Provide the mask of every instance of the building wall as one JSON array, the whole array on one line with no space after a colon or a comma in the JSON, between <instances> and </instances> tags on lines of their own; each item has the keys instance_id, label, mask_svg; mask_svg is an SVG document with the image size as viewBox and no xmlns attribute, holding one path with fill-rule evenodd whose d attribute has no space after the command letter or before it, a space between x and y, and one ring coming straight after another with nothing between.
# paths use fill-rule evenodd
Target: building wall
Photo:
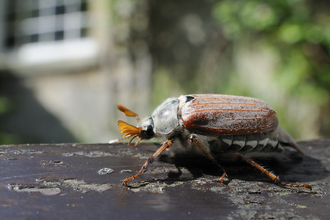
<instances>
[{"instance_id":1,"label":"building wall","mask_svg":"<svg viewBox=\"0 0 330 220\"><path fill-rule=\"evenodd\" d=\"M95 47L91 47L93 56L81 59L70 59L51 62L39 62L30 63L22 62L18 52L20 48L10 51L2 51L0 58L1 69L0 76L3 85L0 89L0 96L4 97L10 101L14 107L1 115L2 121L0 132L15 138L19 141L46 142L69 142L73 141L86 142L107 142L111 139L121 137L117 127L117 118L124 118L115 107L119 102L145 115L149 108L151 64L150 56L146 48L134 54L127 48L131 48L131 11L137 11L135 3L128 1L123 1L114 2L105 0L89 1L90 25L88 36L94 41ZM71 51L63 51L64 58ZM15 87L19 88L15 92L11 91ZM136 46L143 47L143 42ZM9 82L12 86L8 87Z\"/></svg>"}]
</instances>

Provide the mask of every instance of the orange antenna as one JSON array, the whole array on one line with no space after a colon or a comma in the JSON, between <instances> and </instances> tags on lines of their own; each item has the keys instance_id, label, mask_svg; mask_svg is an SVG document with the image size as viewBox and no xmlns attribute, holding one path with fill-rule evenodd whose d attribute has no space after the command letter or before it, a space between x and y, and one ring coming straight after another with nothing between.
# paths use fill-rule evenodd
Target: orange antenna
<instances>
[{"instance_id":1,"label":"orange antenna","mask_svg":"<svg viewBox=\"0 0 330 220\"><path fill-rule=\"evenodd\" d=\"M132 111L128 109L122 105L118 104L120 105L117 105L118 110L119 110L125 114L126 116L135 117L138 122L140 121L139 116L138 118L138 114L137 114Z\"/></svg>"},{"instance_id":2,"label":"orange antenna","mask_svg":"<svg viewBox=\"0 0 330 220\"><path fill-rule=\"evenodd\" d=\"M142 128L139 128L135 126L129 124L123 121L119 120L118 123L118 128L119 128L121 133L125 133L124 134L120 140L123 140L127 138L131 138L131 139L128 144L131 144L132 140L139 137L141 133ZM140 140L136 143L135 147L141 140L141 137Z\"/></svg>"}]
</instances>

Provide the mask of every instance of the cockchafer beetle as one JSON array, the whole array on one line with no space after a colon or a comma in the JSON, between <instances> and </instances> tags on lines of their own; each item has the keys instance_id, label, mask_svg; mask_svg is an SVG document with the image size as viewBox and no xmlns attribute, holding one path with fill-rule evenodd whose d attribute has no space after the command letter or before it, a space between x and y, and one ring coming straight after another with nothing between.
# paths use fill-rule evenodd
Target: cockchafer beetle
<instances>
[{"instance_id":1,"label":"cockchafer beetle","mask_svg":"<svg viewBox=\"0 0 330 220\"><path fill-rule=\"evenodd\" d=\"M214 155L218 155L240 159L254 167L269 177L275 182L290 187L303 187L312 189L310 185L304 184L296 185L283 182L275 175L245 156L244 154L252 152L283 152L283 146L292 147L302 154L302 151L288 133L278 125L278 120L275 111L265 102L255 98L239 96L215 94L193 94L191 95L183 95L177 98L169 98L156 108L151 117L140 120L137 114L121 105L116 106L127 116L136 117L138 125L134 126L120 120L117 122L121 133L124 133L123 137L111 142L115 142L130 138L129 145L135 137L139 139L135 146L143 139L149 139L154 137L163 139L164 142L160 148L147 160L138 173L124 180L124 183L127 187L127 182L139 176L156 157L162 153L165 149L172 148L200 152L212 161L224 173L220 178L221 183L226 176L226 170L214 159Z\"/></svg>"}]
</instances>

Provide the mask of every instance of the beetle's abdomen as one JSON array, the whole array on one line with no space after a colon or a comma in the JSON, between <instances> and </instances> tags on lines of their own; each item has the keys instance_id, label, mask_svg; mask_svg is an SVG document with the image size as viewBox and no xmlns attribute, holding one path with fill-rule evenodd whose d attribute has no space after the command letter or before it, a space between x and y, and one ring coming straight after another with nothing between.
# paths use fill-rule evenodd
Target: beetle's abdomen
<instances>
[{"instance_id":1,"label":"beetle's abdomen","mask_svg":"<svg viewBox=\"0 0 330 220\"><path fill-rule=\"evenodd\" d=\"M283 148L279 145L278 138L278 134L277 130L269 133L249 135L221 135L208 142L210 150L214 154L226 152L238 152L242 153L253 152L282 152Z\"/></svg>"},{"instance_id":2,"label":"beetle's abdomen","mask_svg":"<svg viewBox=\"0 0 330 220\"><path fill-rule=\"evenodd\" d=\"M233 135L254 134L267 133L275 130L278 126L278 120L275 112L266 102L254 98L228 95L208 94L200 94L196 95L189 95L186 103L182 105L181 112L181 116L184 126L189 130L196 133L205 134L224 134Z\"/></svg>"}]
</instances>

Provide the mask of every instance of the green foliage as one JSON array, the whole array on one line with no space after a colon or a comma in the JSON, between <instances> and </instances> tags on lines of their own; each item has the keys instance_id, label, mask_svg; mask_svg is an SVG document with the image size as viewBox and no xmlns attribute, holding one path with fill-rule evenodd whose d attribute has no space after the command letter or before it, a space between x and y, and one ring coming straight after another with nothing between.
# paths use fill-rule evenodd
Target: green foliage
<instances>
[{"instance_id":1,"label":"green foliage","mask_svg":"<svg viewBox=\"0 0 330 220\"><path fill-rule=\"evenodd\" d=\"M267 45L277 56L277 63L274 74L275 74L274 80L287 96L297 100L310 102L312 105L316 105L319 110L315 109L315 115L319 111L323 112L329 106L330 80L330 60L329 56L330 46L330 17L329 8L320 6L316 3L305 0L252 0L248 1L234 0L223 0L215 5L213 12L214 16L219 22L226 38L234 44L241 42L247 42L254 47ZM291 131L297 136L303 138L301 134L297 134L297 128L291 127ZM324 115L322 121L328 121L330 116ZM293 99L289 99L291 101L282 100L288 106ZM280 111L278 117L284 117L284 113ZM324 130L329 130L330 124L326 125L322 124L328 128Z\"/></svg>"},{"instance_id":2,"label":"green foliage","mask_svg":"<svg viewBox=\"0 0 330 220\"><path fill-rule=\"evenodd\" d=\"M11 101L8 97L0 96L0 119L7 113L13 110L13 106ZM1 132L0 130L0 144L12 144L19 143L20 138L16 135L11 134L6 132Z\"/></svg>"},{"instance_id":3,"label":"green foliage","mask_svg":"<svg viewBox=\"0 0 330 220\"><path fill-rule=\"evenodd\" d=\"M9 111L11 109L11 105L9 99L5 97L0 97L0 115L5 113Z\"/></svg>"},{"instance_id":4,"label":"green foliage","mask_svg":"<svg viewBox=\"0 0 330 220\"><path fill-rule=\"evenodd\" d=\"M223 0L216 5L214 9L214 15L219 21L227 38L233 41L238 41L250 35L257 37L258 41L266 42L274 47L281 59L279 65L278 72L281 78L289 77L291 79L282 81L283 85L288 89L296 89L297 85L305 80L315 83L317 86L330 92L330 83L329 78L330 66L328 53L330 48L330 15L325 13L312 14L312 6L308 5L307 1L303 0L271 1L273 0L264 1L260 0L242 1Z\"/></svg>"}]
</instances>

